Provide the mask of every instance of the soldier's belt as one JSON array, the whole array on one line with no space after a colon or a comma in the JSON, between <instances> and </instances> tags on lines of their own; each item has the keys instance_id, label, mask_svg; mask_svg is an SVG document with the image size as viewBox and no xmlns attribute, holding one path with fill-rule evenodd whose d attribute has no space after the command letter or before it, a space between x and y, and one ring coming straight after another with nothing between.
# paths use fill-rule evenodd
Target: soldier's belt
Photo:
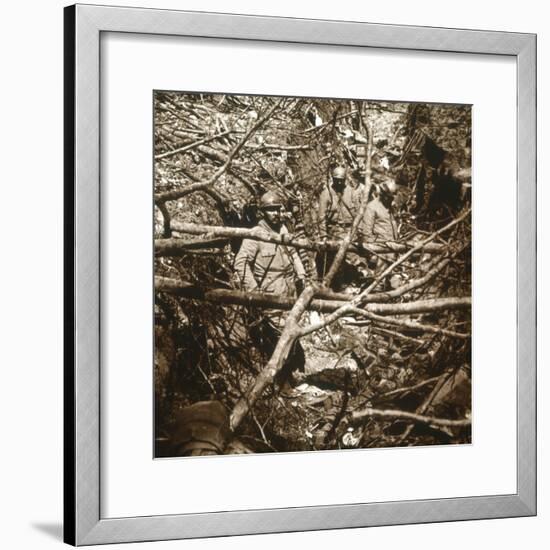
<instances>
[{"instance_id":1,"label":"soldier's belt","mask_svg":"<svg viewBox=\"0 0 550 550\"><path fill-rule=\"evenodd\" d=\"M267 271L268 276L270 276L274 274L289 274L289 275L294 273L294 271L292 267L287 267L282 269L276 268L269 268L268 273ZM266 272L259 274L255 275L259 278L265 278L266 276Z\"/></svg>"}]
</instances>

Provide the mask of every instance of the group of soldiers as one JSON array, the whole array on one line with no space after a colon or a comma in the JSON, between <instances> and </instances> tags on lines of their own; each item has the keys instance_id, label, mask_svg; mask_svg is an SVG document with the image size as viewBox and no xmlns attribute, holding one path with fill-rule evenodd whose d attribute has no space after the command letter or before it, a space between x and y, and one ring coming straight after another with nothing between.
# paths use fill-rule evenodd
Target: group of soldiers
<instances>
[{"instance_id":1,"label":"group of soldiers","mask_svg":"<svg viewBox=\"0 0 550 550\"><path fill-rule=\"evenodd\" d=\"M244 239L234 261L234 271L239 284L245 291L258 291L276 296L296 297L304 286L307 273L300 256L295 248L287 245L250 239ZM336 241L343 239L349 232L360 210L364 186L348 179L345 167L338 166L333 170L329 181L319 196L319 234L321 242L321 250L316 257L317 277L322 282L334 259L336 252L324 246L327 240ZM355 240L368 243L394 241L398 238L397 227L392 210L392 202L397 189L395 182L389 178L371 188L364 214L359 223ZM333 281L333 290L339 290L357 282L357 278L365 277L378 271L382 257L365 256L355 252L347 252L346 258ZM269 191L261 196L259 204L261 219L255 229L266 234L279 236L290 233L284 223L284 201L277 192ZM280 312L268 309L257 323L250 327L250 334L266 354L271 355L274 350L284 326L285 316ZM277 380L282 384L290 383L293 371L303 371L305 362L303 349L298 341L292 349Z\"/></svg>"}]
</instances>

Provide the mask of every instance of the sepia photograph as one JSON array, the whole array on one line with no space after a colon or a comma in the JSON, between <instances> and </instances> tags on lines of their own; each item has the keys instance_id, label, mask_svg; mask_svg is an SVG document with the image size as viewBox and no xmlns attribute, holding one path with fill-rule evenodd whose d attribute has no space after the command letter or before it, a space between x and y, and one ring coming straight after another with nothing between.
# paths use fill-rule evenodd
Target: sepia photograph
<instances>
[{"instance_id":1,"label":"sepia photograph","mask_svg":"<svg viewBox=\"0 0 550 550\"><path fill-rule=\"evenodd\" d=\"M154 288L154 450L155 458L472 444L471 286L472 200L471 105L332 98L258 96L158 90L153 92Z\"/></svg>"}]
</instances>

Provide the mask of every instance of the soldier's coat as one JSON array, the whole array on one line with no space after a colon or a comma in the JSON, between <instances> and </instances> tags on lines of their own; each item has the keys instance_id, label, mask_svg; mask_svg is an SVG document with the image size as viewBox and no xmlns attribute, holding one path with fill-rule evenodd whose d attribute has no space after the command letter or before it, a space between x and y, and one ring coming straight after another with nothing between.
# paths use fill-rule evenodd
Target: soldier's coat
<instances>
[{"instance_id":1,"label":"soldier's coat","mask_svg":"<svg viewBox=\"0 0 550 550\"><path fill-rule=\"evenodd\" d=\"M346 232L346 228L350 227L357 213L360 204L363 185L360 185L354 188L347 184L341 193L336 192L330 185L323 190L319 199L319 211L320 229L321 237L337 237Z\"/></svg>"},{"instance_id":2,"label":"soldier's coat","mask_svg":"<svg viewBox=\"0 0 550 550\"><path fill-rule=\"evenodd\" d=\"M294 248L279 244L248 239L244 239L234 261L234 269L241 285L245 290L256 291L294 297L296 293L295 278L305 278L305 270L298 254ZM268 235L276 234L263 219L255 228L256 231L264 232ZM284 234L288 233L287 229L283 226L279 234Z\"/></svg>"},{"instance_id":3,"label":"soldier's coat","mask_svg":"<svg viewBox=\"0 0 550 550\"><path fill-rule=\"evenodd\" d=\"M384 242L397 240L398 235L397 230L397 225L390 209L385 206L378 198L374 198L367 205L363 221L359 229L364 239L369 242L376 241L382 241Z\"/></svg>"}]
</instances>

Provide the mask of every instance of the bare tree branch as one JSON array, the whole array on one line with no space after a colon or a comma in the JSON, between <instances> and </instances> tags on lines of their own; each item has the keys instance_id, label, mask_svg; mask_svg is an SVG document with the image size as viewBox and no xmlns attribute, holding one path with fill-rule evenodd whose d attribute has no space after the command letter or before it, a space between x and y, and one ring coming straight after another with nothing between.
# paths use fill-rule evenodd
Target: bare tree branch
<instances>
[{"instance_id":1,"label":"bare tree branch","mask_svg":"<svg viewBox=\"0 0 550 550\"><path fill-rule=\"evenodd\" d=\"M440 334L461 339L467 339L471 337L471 335L467 333L462 333L442 328L436 326L428 325L414 321L386 317L359 309L354 310L358 315L362 315L368 319L379 322L385 323L389 325L412 329L413 329L434 334ZM445 304L441 302L437 304L431 304L434 309L430 311L437 311L437 307L441 307L441 309L450 309L450 303ZM418 308L423 303L428 303L427 302L419 302L403 304L401 305L411 306L416 303ZM455 305L460 302L454 302Z\"/></svg>"},{"instance_id":2,"label":"bare tree branch","mask_svg":"<svg viewBox=\"0 0 550 550\"><path fill-rule=\"evenodd\" d=\"M431 312L453 309L467 309L471 307L471 297L447 297L445 298L436 298L409 302L385 304L379 304L373 303L365 305L364 308L353 308L352 313L361 314L365 313L370 314L403 315Z\"/></svg>"},{"instance_id":3,"label":"bare tree branch","mask_svg":"<svg viewBox=\"0 0 550 550\"><path fill-rule=\"evenodd\" d=\"M265 150L286 151L302 151L311 150L313 147L310 145L293 145L271 144L267 144L265 143L260 145L246 145L246 148L257 151Z\"/></svg>"},{"instance_id":4,"label":"bare tree branch","mask_svg":"<svg viewBox=\"0 0 550 550\"><path fill-rule=\"evenodd\" d=\"M160 160L180 153L184 153L197 147L204 144L231 134L233 132L230 130L215 135L204 138L195 142L171 151L155 155L155 160Z\"/></svg>"},{"instance_id":5,"label":"bare tree branch","mask_svg":"<svg viewBox=\"0 0 550 550\"><path fill-rule=\"evenodd\" d=\"M295 340L299 333L299 327L298 322L304 312L308 307L312 300L315 292L315 286L311 284L306 287L297 300L285 321L285 326L272 355L266 366L261 371L254 382L246 391L245 397L238 401L234 408L230 418L230 427L234 432L238 427L251 408L264 391L273 381L280 370Z\"/></svg>"},{"instance_id":6,"label":"bare tree branch","mask_svg":"<svg viewBox=\"0 0 550 550\"><path fill-rule=\"evenodd\" d=\"M205 249L218 248L222 248L230 242L226 238L194 239L190 239L188 240L176 238L168 238L166 239L156 239L154 251L156 257L182 256L189 250Z\"/></svg>"},{"instance_id":7,"label":"bare tree branch","mask_svg":"<svg viewBox=\"0 0 550 550\"><path fill-rule=\"evenodd\" d=\"M268 293L223 289L211 289L165 277L155 277L155 290L170 293L181 297L223 304L230 304L286 310L292 309L296 301L286 296L276 295ZM471 306L471 298L437 298L429 300L423 300L398 304L371 303L366 305L364 309L350 307L349 314L357 313L363 316L372 313L397 315L405 314L435 312L450 309L463 309ZM332 312L340 309L347 302L332 300L313 300L304 307L304 311L311 310L326 312ZM304 331L298 330L297 335L309 334L311 327L307 327ZM317 293L322 293L322 288L313 290L312 298Z\"/></svg>"},{"instance_id":8,"label":"bare tree branch","mask_svg":"<svg viewBox=\"0 0 550 550\"><path fill-rule=\"evenodd\" d=\"M414 253L417 252L443 232L447 231L462 221L470 214L471 209L467 209L464 213L439 230L433 233L427 238L415 246L394 262L379 275L376 278L372 284L366 289L359 294L353 297L350 303L343 305L340 309L335 311L322 321L314 325L308 327L302 331L302 335L310 333L323 328L334 322L342 316L353 312L353 308L357 307L364 303L366 298L379 282L390 273L399 265L400 265Z\"/></svg>"},{"instance_id":9,"label":"bare tree branch","mask_svg":"<svg viewBox=\"0 0 550 550\"><path fill-rule=\"evenodd\" d=\"M164 202L157 205L157 206L162 214L163 218L163 237L167 239L171 237L171 217L169 212Z\"/></svg>"},{"instance_id":10,"label":"bare tree branch","mask_svg":"<svg viewBox=\"0 0 550 550\"><path fill-rule=\"evenodd\" d=\"M219 178L226 172L234 158L240 151L248 140L272 115L279 106L284 98L279 98L263 116L259 118L255 124L248 130L239 143L231 152L224 163L214 174L211 178L204 182L200 182L187 186L180 190L169 191L155 195L155 201L156 203L179 199L188 194L196 191L203 190L214 185Z\"/></svg>"},{"instance_id":11,"label":"bare tree branch","mask_svg":"<svg viewBox=\"0 0 550 550\"><path fill-rule=\"evenodd\" d=\"M292 234L272 235L253 229L237 227L215 226L177 222L172 221L171 226L172 231L195 235L203 235L209 238L245 238L258 241L275 243L313 251L328 250L337 251L343 242L338 240L322 241L314 241L303 238L295 238ZM393 242L389 241L381 243L360 241L350 244L349 250L356 252L367 252L375 254L406 252L418 244L414 242ZM157 255L176 255L178 242L176 238L168 245L160 240L155 241L155 247L164 248L172 253L157 253ZM430 243L421 251L436 254L441 254L449 250L445 245L437 243ZM184 247L186 242L182 240L182 244Z\"/></svg>"},{"instance_id":12,"label":"bare tree branch","mask_svg":"<svg viewBox=\"0 0 550 550\"><path fill-rule=\"evenodd\" d=\"M372 418L384 418L390 420L406 420L424 424L442 427L457 427L459 428L471 426L471 419L453 420L421 415L414 413L397 410L381 410L368 407L360 411L353 412L351 416L351 422L354 424L360 424Z\"/></svg>"},{"instance_id":13,"label":"bare tree branch","mask_svg":"<svg viewBox=\"0 0 550 550\"><path fill-rule=\"evenodd\" d=\"M416 414L423 414L428 408L446 384L455 374L457 369L455 368L448 368L439 376L435 386L420 406L416 410ZM409 424L404 432L399 439L399 443L403 442L408 437L414 426L413 424Z\"/></svg>"},{"instance_id":14,"label":"bare tree branch","mask_svg":"<svg viewBox=\"0 0 550 550\"><path fill-rule=\"evenodd\" d=\"M422 381L412 386L407 386L395 389L384 393L373 398L372 397L372 401L378 402L385 401L394 397L394 396L413 392L428 385L430 385L439 380L440 376L435 376Z\"/></svg>"}]
</instances>

